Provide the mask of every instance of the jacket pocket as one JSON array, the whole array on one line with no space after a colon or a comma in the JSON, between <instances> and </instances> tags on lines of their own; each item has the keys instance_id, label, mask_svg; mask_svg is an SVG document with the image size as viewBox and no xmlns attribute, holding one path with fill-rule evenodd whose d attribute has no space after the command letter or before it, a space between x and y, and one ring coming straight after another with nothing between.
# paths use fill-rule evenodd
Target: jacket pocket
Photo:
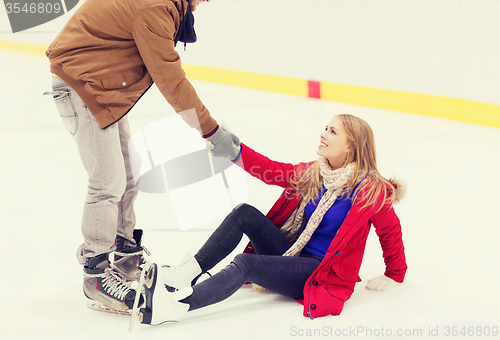
<instances>
[{"instance_id":1,"label":"jacket pocket","mask_svg":"<svg viewBox=\"0 0 500 340\"><path fill-rule=\"evenodd\" d=\"M335 264L332 264L330 268L331 271L339 278L344 281L349 282L359 282L362 280L359 276L358 271L357 269L352 267Z\"/></svg>"},{"instance_id":2,"label":"jacket pocket","mask_svg":"<svg viewBox=\"0 0 500 340\"><path fill-rule=\"evenodd\" d=\"M327 281L324 287L325 291L334 299L330 299L330 303L336 304L336 308L339 314L342 309L343 302L347 301L351 296L354 291L354 288L359 278L358 273L352 274L348 274L344 271L330 268L329 271ZM342 302L340 305L338 300Z\"/></svg>"},{"instance_id":3,"label":"jacket pocket","mask_svg":"<svg viewBox=\"0 0 500 340\"><path fill-rule=\"evenodd\" d=\"M144 70L140 67L131 71L119 73L113 75L108 77L101 78L101 83L103 88L109 90L126 88L134 84L144 77Z\"/></svg>"}]
</instances>

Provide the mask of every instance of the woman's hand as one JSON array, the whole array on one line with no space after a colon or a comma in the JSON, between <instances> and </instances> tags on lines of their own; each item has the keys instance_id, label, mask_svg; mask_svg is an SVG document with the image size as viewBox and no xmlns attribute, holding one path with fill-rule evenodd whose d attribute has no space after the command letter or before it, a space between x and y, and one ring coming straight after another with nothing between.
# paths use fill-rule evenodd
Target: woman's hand
<instances>
[{"instance_id":1,"label":"woman's hand","mask_svg":"<svg viewBox=\"0 0 500 340\"><path fill-rule=\"evenodd\" d=\"M384 275L380 275L380 276L368 280L367 285L364 287L370 290L381 291L386 291L399 285L401 284L389 278Z\"/></svg>"}]
</instances>

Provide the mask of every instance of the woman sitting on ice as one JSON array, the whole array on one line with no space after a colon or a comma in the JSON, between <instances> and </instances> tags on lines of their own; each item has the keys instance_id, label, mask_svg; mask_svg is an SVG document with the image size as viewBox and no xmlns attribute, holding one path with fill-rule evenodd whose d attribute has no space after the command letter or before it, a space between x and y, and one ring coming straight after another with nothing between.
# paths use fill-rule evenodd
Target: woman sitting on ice
<instances>
[{"instance_id":1,"label":"woman sitting on ice","mask_svg":"<svg viewBox=\"0 0 500 340\"><path fill-rule=\"evenodd\" d=\"M303 314L309 318L341 314L345 301L350 298L356 282L361 281L358 274L371 224L373 224L382 246L386 269L384 274L369 281L365 288L376 290L386 290L402 283L407 269L400 222L392 206L404 194L401 185L383 178L377 170L373 132L364 120L348 114L343 114L334 117L320 136L320 143L317 154L321 157L316 161L294 165L273 161L242 144L237 158L232 161L252 175L270 185L277 185L286 189L266 216L248 204L238 205L223 221L194 257L189 256L178 266L152 264L145 273L145 304L138 314L141 323L154 325L181 319L187 312L220 302L233 294L247 281L274 292L299 300L304 305ZM237 255L225 269L199 283L192 286L198 277L212 268L234 250L244 234L252 241L245 253ZM173 293L165 289L165 285L179 289Z\"/></svg>"}]
</instances>

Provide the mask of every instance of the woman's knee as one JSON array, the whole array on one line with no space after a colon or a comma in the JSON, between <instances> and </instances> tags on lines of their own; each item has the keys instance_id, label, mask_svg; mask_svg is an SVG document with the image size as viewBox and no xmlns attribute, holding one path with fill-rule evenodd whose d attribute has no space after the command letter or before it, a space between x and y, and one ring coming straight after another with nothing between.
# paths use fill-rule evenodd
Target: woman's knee
<instances>
[{"instance_id":1,"label":"woman's knee","mask_svg":"<svg viewBox=\"0 0 500 340\"><path fill-rule=\"evenodd\" d=\"M264 216L258 209L251 205L245 203L241 203L234 208L232 213L237 216L240 217L248 218L253 219L257 218L261 216Z\"/></svg>"},{"instance_id":2,"label":"woman's knee","mask_svg":"<svg viewBox=\"0 0 500 340\"><path fill-rule=\"evenodd\" d=\"M257 209L253 207L253 206L246 203L239 203L233 210L233 212L237 212L242 213L251 212Z\"/></svg>"},{"instance_id":3,"label":"woman's knee","mask_svg":"<svg viewBox=\"0 0 500 340\"><path fill-rule=\"evenodd\" d=\"M228 216L232 224L238 227L244 234L249 235L249 233L253 233L255 231L256 225L261 225L261 219L265 217L259 210L252 206L248 204L241 204L234 208L234 209L230 215Z\"/></svg>"},{"instance_id":4,"label":"woman's knee","mask_svg":"<svg viewBox=\"0 0 500 340\"><path fill-rule=\"evenodd\" d=\"M236 255L232 262L235 266L237 266L242 272L243 273L247 273L252 266L252 257L255 259L256 255L244 253L243 253Z\"/></svg>"}]
</instances>

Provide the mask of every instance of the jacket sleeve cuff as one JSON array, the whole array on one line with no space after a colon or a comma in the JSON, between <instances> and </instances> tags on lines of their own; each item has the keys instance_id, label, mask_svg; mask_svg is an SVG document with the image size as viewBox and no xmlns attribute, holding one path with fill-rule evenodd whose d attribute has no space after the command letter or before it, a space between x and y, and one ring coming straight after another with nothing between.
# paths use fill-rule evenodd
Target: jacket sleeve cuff
<instances>
[{"instance_id":1,"label":"jacket sleeve cuff","mask_svg":"<svg viewBox=\"0 0 500 340\"><path fill-rule=\"evenodd\" d=\"M244 143L241 143L240 146L240 150L238 155L233 161L232 159L233 164L234 164L245 170L243 158L248 157L248 154L246 157L244 154L248 148Z\"/></svg>"},{"instance_id":2,"label":"jacket sleeve cuff","mask_svg":"<svg viewBox=\"0 0 500 340\"><path fill-rule=\"evenodd\" d=\"M203 135L203 139L204 137L205 139L210 137L215 134L218 129L219 125L217 125L212 131L207 134Z\"/></svg>"}]
</instances>

